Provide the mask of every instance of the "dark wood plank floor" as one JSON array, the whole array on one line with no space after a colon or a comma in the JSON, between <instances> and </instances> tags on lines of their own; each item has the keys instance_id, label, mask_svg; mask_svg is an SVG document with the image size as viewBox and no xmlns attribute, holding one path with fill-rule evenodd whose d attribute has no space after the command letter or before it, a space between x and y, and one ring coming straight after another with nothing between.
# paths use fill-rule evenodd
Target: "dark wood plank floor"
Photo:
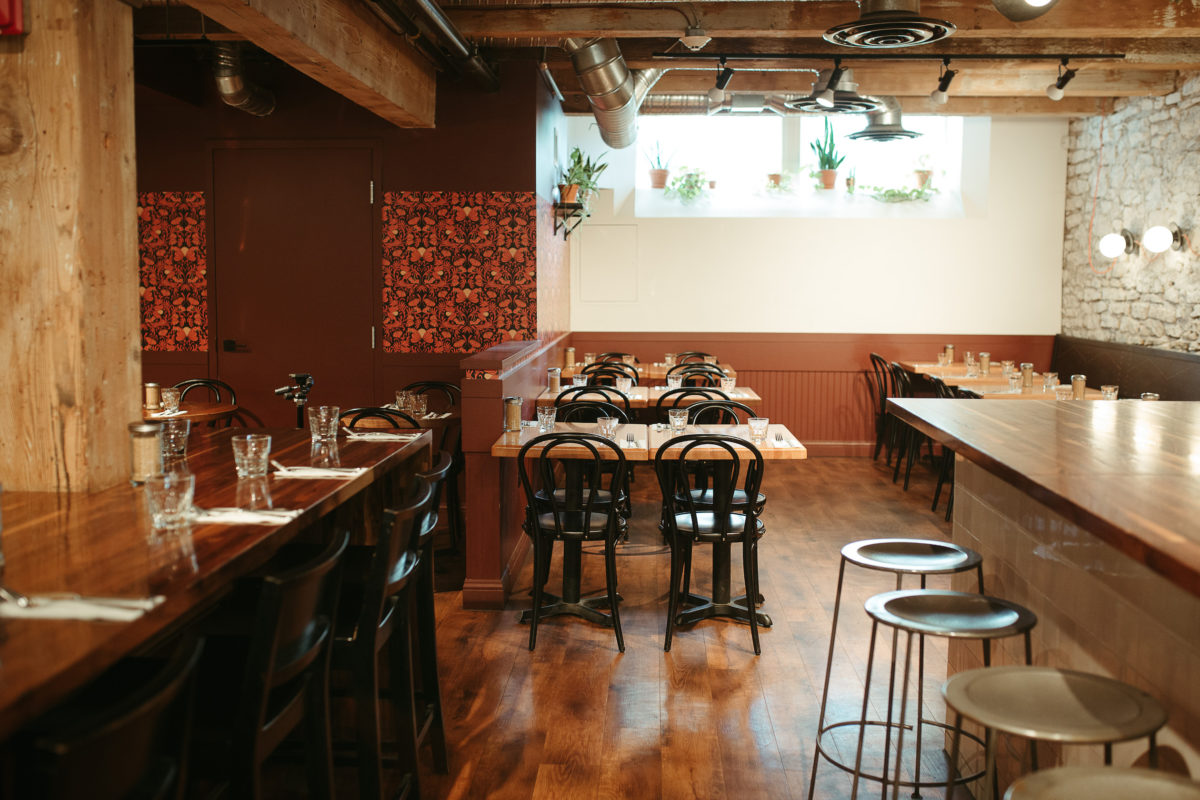
<instances>
[{"instance_id":1,"label":"dark wood plank floor","mask_svg":"<svg viewBox=\"0 0 1200 800\"><path fill-rule=\"evenodd\" d=\"M767 530L760 557L763 592L775 627L762 632L763 655L754 657L747 626L714 620L677 631L672 653L663 653L668 558L657 531L658 488L650 469L637 469L631 541L618 561L626 653L619 654L611 630L566 616L541 624L536 652L527 650L528 628L517 623L518 610L529 606L530 565L520 577L508 610L463 611L458 592L439 593L439 643L451 762L449 775L423 772L424 795L441 798L805 798L813 761L813 746L841 545L856 539L883 536L946 538L950 526L929 509L934 477L929 470L917 470L909 493L891 482L890 469L866 459L815 459L802 462L770 462L765 481ZM855 717L861 699L868 627L861 603L869 595L894 588L890 575L853 570L848 574L844 621L831 689L830 717ZM818 773L818 798L849 797L850 778L824 763ZM930 712L938 716L937 689L944 676L944 647L932 642L927 682ZM604 586L602 557L584 556L584 591L601 592ZM694 583L702 592L708 584L707 553L699 549ZM740 564L734 556L735 592L740 584ZM863 796L878 794L878 784L867 787Z\"/></svg>"}]
</instances>

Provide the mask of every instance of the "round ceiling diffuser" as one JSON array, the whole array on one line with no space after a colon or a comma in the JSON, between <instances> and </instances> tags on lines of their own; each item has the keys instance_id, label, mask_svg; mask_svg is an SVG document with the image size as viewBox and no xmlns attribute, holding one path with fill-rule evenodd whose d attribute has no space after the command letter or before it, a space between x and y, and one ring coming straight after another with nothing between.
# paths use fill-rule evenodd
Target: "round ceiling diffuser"
<instances>
[{"instance_id":1,"label":"round ceiling diffuser","mask_svg":"<svg viewBox=\"0 0 1200 800\"><path fill-rule=\"evenodd\" d=\"M822 70L813 85L810 95L789 101L785 104L792 109L808 112L833 113L865 113L881 107L879 101L875 98L862 96L857 93L858 84L853 81L852 69L840 69L834 70ZM840 74L832 87L828 84L835 72ZM824 93L833 88L832 97Z\"/></svg>"},{"instance_id":2,"label":"round ceiling diffuser","mask_svg":"<svg viewBox=\"0 0 1200 800\"><path fill-rule=\"evenodd\" d=\"M860 19L833 27L823 34L825 41L844 46L871 49L899 48L931 43L948 37L956 30L956 26L947 21L919 16L919 0L865 0Z\"/></svg>"}]
</instances>

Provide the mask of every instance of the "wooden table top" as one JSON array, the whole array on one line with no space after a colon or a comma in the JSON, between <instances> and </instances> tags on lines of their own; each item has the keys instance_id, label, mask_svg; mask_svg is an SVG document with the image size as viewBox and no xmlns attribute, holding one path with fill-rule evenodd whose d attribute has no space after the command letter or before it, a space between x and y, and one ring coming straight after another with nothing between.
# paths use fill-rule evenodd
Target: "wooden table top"
<instances>
[{"instance_id":1,"label":"wooden table top","mask_svg":"<svg viewBox=\"0 0 1200 800\"><path fill-rule=\"evenodd\" d=\"M118 660L188 618L223 594L232 580L260 566L297 533L368 487L374 480L430 448L431 434L425 433L411 442L339 440L340 465L368 469L361 475L341 480L265 479L276 508L303 509L301 516L278 525L236 525L194 524L189 533L167 536L153 533L141 488L123 485L95 494L60 495L52 492L3 492L4 585L27 594L67 591L88 595L134 596L165 595L165 603L130 623L9 619L0 620L0 740ZM201 508L237 506L238 482L235 477L230 439L237 429L194 430L189 443L188 468L197 477L195 504ZM310 437L307 430L263 430L273 436L272 457L288 465L310 465Z\"/></svg>"},{"instance_id":2,"label":"wooden table top","mask_svg":"<svg viewBox=\"0 0 1200 800\"><path fill-rule=\"evenodd\" d=\"M933 375L948 380L949 377L966 377L966 364L960 359L948 365L939 365L936 361L930 362L908 361L901 360L896 362L907 371L919 374ZM1001 360L993 357L990 361L990 377L997 379L1002 379L1001 368ZM1023 359L1014 359L1014 370L1018 371Z\"/></svg>"},{"instance_id":3,"label":"wooden table top","mask_svg":"<svg viewBox=\"0 0 1200 800\"><path fill-rule=\"evenodd\" d=\"M807 458L807 450L784 425L772 423L768 425L766 440L756 446L765 460L801 460ZM717 433L750 439L748 425L712 425L690 425L686 427L684 434L703 433ZM656 452L673 438L673 434L664 426L652 426L649 434L651 452ZM727 454L722 449L700 447L691 452L697 458L724 458Z\"/></svg>"},{"instance_id":4,"label":"wooden table top","mask_svg":"<svg viewBox=\"0 0 1200 800\"><path fill-rule=\"evenodd\" d=\"M1200 454L1200 403L1123 401L1028 403L953 402L923 399L889 399L889 408L902 419L981 466L1188 591L1200 595Z\"/></svg>"},{"instance_id":5,"label":"wooden table top","mask_svg":"<svg viewBox=\"0 0 1200 800\"><path fill-rule=\"evenodd\" d=\"M673 437L666 425L618 425L616 440L627 460L636 461L653 460L653 454ZM769 424L766 440L758 447L765 459L803 459L807 457L807 450L783 424ZM491 455L498 457L517 457L523 445L540 434L535 426L527 426L518 431L503 433L492 446ZM722 433L748 439L749 431L746 425L715 425L687 426L685 433ZM557 422L555 432L570 431L597 433L596 423L567 423ZM696 458L717 458L723 456L724 451L702 448L696 451ZM577 453L564 449L565 457L586 456L588 452L580 446ZM633 434L634 443L628 444L628 434ZM536 454L538 449L530 450ZM776 439L777 433L782 439ZM607 451L601 451L603 457Z\"/></svg>"},{"instance_id":6,"label":"wooden table top","mask_svg":"<svg viewBox=\"0 0 1200 800\"><path fill-rule=\"evenodd\" d=\"M230 418L238 409L237 404L226 402L200 401L186 401L180 403L179 409L186 413L172 416L155 416L160 412L153 412L143 409L143 419L147 421L164 421L168 419L186 419L191 421L195 424Z\"/></svg>"},{"instance_id":7,"label":"wooden table top","mask_svg":"<svg viewBox=\"0 0 1200 800\"><path fill-rule=\"evenodd\" d=\"M1056 395L1052 389L1046 390L1042 385L1036 385L1030 389L1012 392L1006 384L989 383L985 384L969 385L965 387L980 394L985 399L1024 400L1056 400ZM1088 387L1085 391L1084 400L1101 400L1102 394L1100 390Z\"/></svg>"},{"instance_id":8,"label":"wooden table top","mask_svg":"<svg viewBox=\"0 0 1200 800\"><path fill-rule=\"evenodd\" d=\"M656 407L658 399L669 390L664 386L641 385L632 387L629 394L630 408L638 409ZM739 386L728 393L730 399L754 408L760 407L762 399L751 387ZM547 389L540 394L536 400L537 405L548 406L554 404L557 395ZM681 400L679 405L684 406L704 400L702 396L690 396ZM563 392L573 387L564 385Z\"/></svg>"},{"instance_id":9,"label":"wooden table top","mask_svg":"<svg viewBox=\"0 0 1200 800\"><path fill-rule=\"evenodd\" d=\"M644 461L648 460L647 439L647 426L639 424L618 425L615 441L623 452L627 460L636 461ZM492 446L491 455L498 457L517 457L525 444L540 435L537 426L523 426L520 430L503 433ZM598 425L594 423L573 423L556 422L554 432L572 432L598 434ZM590 457L590 452L581 446L575 447L565 445L560 449L555 450L563 456L579 458ZM611 450L605 449L597 449L602 458L616 459ZM534 455L540 453L540 446L529 451ZM632 434L634 442L630 444L627 438Z\"/></svg>"}]
</instances>

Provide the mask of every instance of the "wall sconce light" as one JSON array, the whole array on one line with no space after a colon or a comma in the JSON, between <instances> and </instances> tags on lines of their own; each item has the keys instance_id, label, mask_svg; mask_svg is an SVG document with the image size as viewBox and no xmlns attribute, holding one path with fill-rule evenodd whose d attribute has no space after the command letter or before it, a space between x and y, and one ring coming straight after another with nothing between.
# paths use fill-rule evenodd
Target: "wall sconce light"
<instances>
[{"instance_id":1,"label":"wall sconce light","mask_svg":"<svg viewBox=\"0 0 1200 800\"><path fill-rule=\"evenodd\" d=\"M1147 251L1158 254L1164 252L1169 249L1177 251L1182 249L1184 241L1183 231L1173 222L1169 227L1158 225L1148 228L1142 236L1142 245Z\"/></svg>"},{"instance_id":2,"label":"wall sconce light","mask_svg":"<svg viewBox=\"0 0 1200 800\"><path fill-rule=\"evenodd\" d=\"M834 108L836 100L835 90L843 75L844 71L840 65L840 59L835 59L834 64L834 68L831 73L825 89L819 93L814 98L817 104L825 108Z\"/></svg>"},{"instance_id":3,"label":"wall sconce light","mask_svg":"<svg viewBox=\"0 0 1200 800\"><path fill-rule=\"evenodd\" d=\"M1063 57L1059 70L1058 78L1047 87L1046 94L1053 101L1060 101L1064 96L1064 87L1076 76L1076 71L1068 68L1066 69L1069 59Z\"/></svg>"},{"instance_id":4,"label":"wall sconce light","mask_svg":"<svg viewBox=\"0 0 1200 800\"><path fill-rule=\"evenodd\" d=\"M1139 245L1135 236L1128 229L1122 229L1120 233L1109 233L1100 239L1099 248L1101 254L1110 259L1114 259L1123 255L1135 253L1138 249Z\"/></svg>"},{"instance_id":5,"label":"wall sconce light","mask_svg":"<svg viewBox=\"0 0 1200 800\"><path fill-rule=\"evenodd\" d=\"M950 59L946 58L943 62L939 77L937 88L930 94L930 98L935 104L944 105L948 102L948 96L947 91L957 72L949 69Z\"/></svg>"}]
</instances>

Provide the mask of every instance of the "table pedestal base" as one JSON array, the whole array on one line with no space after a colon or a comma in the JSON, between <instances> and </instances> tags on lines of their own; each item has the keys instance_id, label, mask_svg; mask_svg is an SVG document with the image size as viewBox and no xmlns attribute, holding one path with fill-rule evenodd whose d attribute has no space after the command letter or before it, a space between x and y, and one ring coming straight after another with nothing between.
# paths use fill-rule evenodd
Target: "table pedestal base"
<instances>
[{"instance_id":1,"label":"table pedestal base","mask_svg":"<svg viewBox=\"0 0 1200 800\"><path fill-rule=\"evenodd\" d=\"M726 602L717 602L710 598L690 593L683 598L683 603L692 606L676 615L676 626L689 625L705 619L720 617L726 617L748 623L750 613L754 613L758 625L765 627L772 627L772 620L766 613L750 609L746 603L746 597L742 596Z\"/></svg>"},{"instance_id":2,"label":"table pedestal base","mask_svg":"<svg viewBox=\"0 0 1200 800\"><path fill-rule=\"evenodd\" d=\"M594 609L610 607L607 594L596 595L579 599L573 602L567 601L556 595L544 593L542 606L539 615L539 620L560 615L573 615L609 627L613 627L612 616L602 613ZM519 618L520 623L527 624L531 621L533 614L533 608L522 611Z\"/></svg>"}]
</instances>

